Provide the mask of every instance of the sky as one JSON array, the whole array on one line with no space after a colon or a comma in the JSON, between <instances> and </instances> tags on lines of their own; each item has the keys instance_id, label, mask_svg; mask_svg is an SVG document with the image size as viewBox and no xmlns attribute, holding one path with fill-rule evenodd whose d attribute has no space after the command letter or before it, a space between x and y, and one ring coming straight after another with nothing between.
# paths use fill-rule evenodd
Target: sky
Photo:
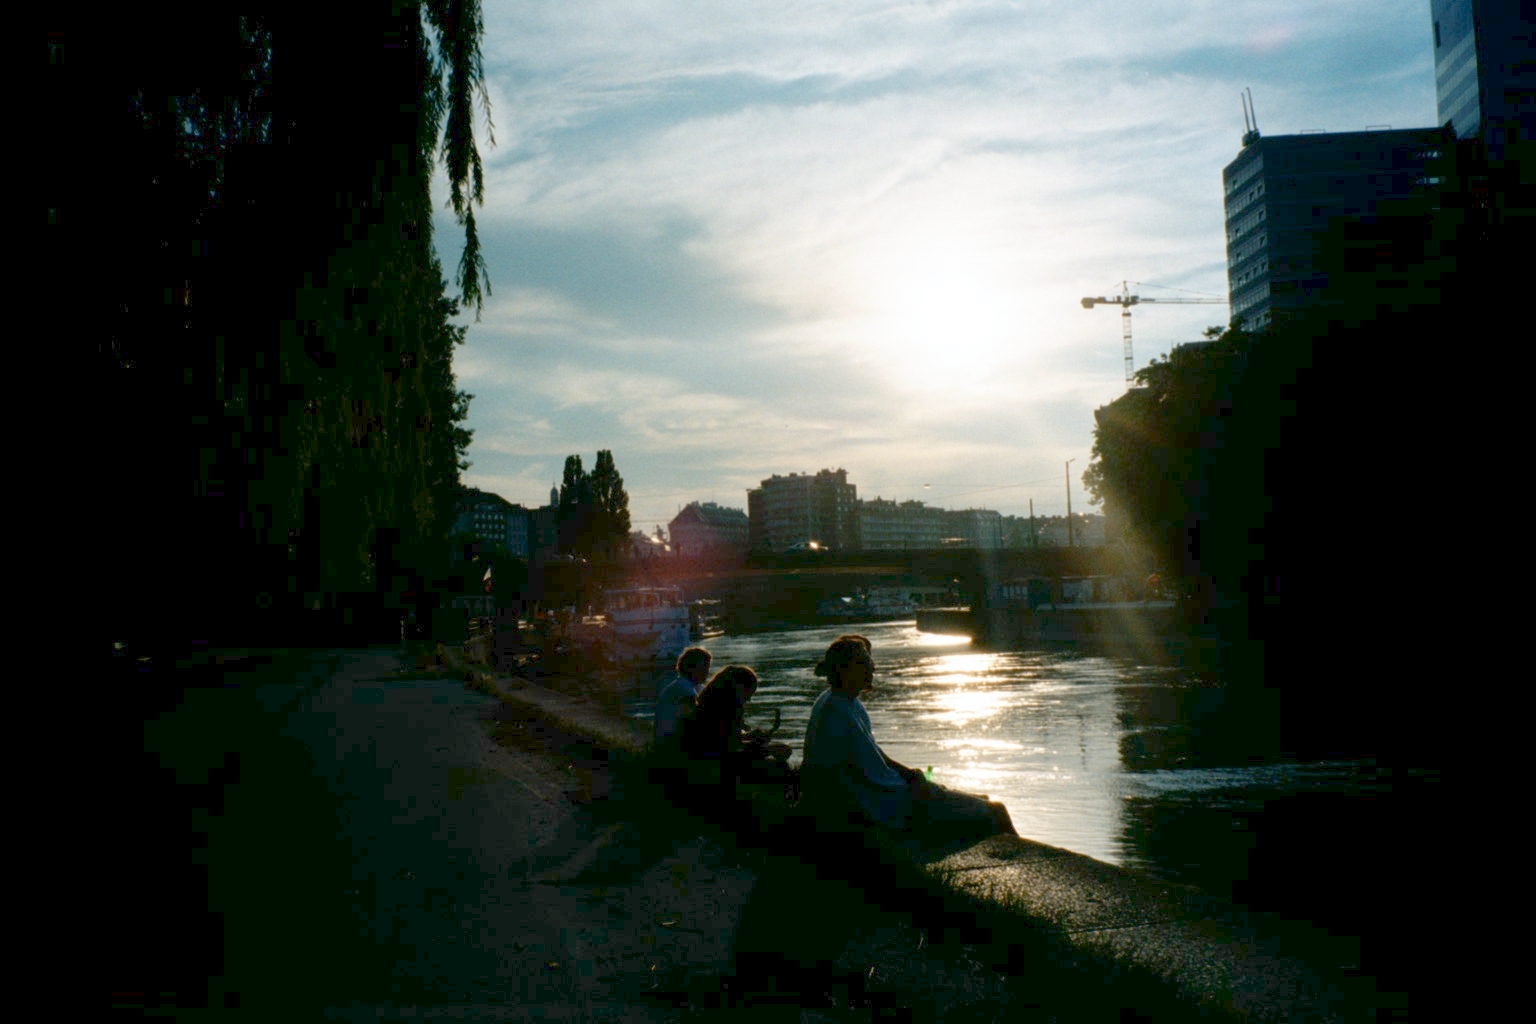
<instances>
[{"instance_id":1,"label":"sky","mask_svg":"<svg viewBox=\"0 0 1536 1024\"><path fill-rule=\"evenodd\" d=\"M1244 126L1239 92L1250 87L1263 134L1432 126L1436 122L1428 0L1030 0L1023 2L546 2L485 0L485 61L494 147L481 120L486 202L476 213L493 291L454 360L474 433L464 482L528 506L543 505L572 453L590 470L598 449L611 449L629 495L633 526L651 533L692 500L746 508L746 491L770 475L845 468L860 495L1022 515L1064 513L1070 472L1073 511L1090 511L1080 478L1090 459L1094 411L1126 390L1118 307L1081 308L1080 298L1112 294L1124 280L1141 296L1226 299L1221 169L1237 155ZM1223 303L1136 306L1132 329L1137 367L1229 318ZM445 268L456 268L463 235L445 208L434 231Z\"/></svg>"}]
</instances>

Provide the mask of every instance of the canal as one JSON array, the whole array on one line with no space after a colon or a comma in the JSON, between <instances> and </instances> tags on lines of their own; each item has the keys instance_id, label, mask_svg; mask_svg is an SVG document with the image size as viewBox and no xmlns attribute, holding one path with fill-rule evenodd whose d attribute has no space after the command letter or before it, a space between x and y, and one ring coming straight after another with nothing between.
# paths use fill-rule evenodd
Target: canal
<instances>
[{"instance_id":1,"label":"canal","mask_svg":"<svg viewBox=\"0 0 1536 1024\"><path fill-rule=\"evenodd\" d=\"M1211 764L1201 732L1214 720L1203 712L1222 702L1223 690L1166 666L1060 648L1001 651L980 650L967 638L919 633L909 621L719 637L700 644L712 652L715 671L728 664L746 664L758 673L762 684L748 711L748 724L765 724L776 707L782 715L778 737L791 745L797 762L811 705L825 684L812 669L828 644L842 632L860 632L871 640L877 667L875 688L863 696L877 740L892 757L916 768L932 767L934 781L956 789L985 794L1005 804L1021 836L1225 895L1244 877L1259 833L1252 823L1278 804L1309 794L1353 795L1363 766L1352 762ZM629 713L648 718L650 703L637 700Z\"/></svg>"}]
</instances>

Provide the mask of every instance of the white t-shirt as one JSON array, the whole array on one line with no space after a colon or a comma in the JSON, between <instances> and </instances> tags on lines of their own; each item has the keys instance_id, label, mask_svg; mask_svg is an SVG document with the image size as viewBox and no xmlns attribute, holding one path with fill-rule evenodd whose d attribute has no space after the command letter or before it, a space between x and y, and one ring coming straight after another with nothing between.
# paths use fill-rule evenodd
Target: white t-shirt
<instances>
[{"instance_id":1,"label":"white t-shirt","mask_svg":"<svg viewBox=\"0 0 1536 1024\"><path fill-rule=\"evenodd\" d=\"M675 737L683 717L690 713L698 688L687 678L679 676L663 688L657 699L655 714L655 743L660 744Z\"/></svg>"},{"instance_id":2,"label":"white t-shirt","mask_svg":"<svg viewBox=\"0 0 1536 1024\"><path fill-rule=\"evenodd\" d=\"M818 776L842 789L844 796L852 797L870 819L893 828L904 827L913 809L909 784L885 759L873 737L868 713L858 699L829 688L814 703L806 730L802 768L802 785L810 797Z\"/></svg>"}]
</instances>

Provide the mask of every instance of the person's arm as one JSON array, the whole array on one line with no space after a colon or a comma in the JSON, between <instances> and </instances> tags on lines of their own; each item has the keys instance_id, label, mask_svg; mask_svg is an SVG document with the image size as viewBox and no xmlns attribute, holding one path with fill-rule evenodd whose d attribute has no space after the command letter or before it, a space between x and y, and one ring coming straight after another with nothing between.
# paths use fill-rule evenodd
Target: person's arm
<instances>
[{"instance_id":1,"label":"person's arm","mask_svg":"<svg viewBox=\"0 0 1536 1024\"><path fill-rule=\"evenodd\" d=\"M886 762L908 782L915 782L924 779L924 772L907 767L888 755L880 747L880 753Z\"/></svg>"}]
</instances>

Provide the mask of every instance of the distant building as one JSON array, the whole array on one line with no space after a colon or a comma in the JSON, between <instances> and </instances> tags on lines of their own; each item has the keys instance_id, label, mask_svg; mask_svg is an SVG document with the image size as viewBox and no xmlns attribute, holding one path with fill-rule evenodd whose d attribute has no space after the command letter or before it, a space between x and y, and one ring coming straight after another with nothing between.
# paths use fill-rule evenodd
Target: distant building
<instances>
[{"instance_id":1,"label":"distant building","mask_svg":"<svg viewBox=\"0 0 1536 1024\"><path fill-rule=\"evenodd\" d=\"M995 511L979 509L945 511L944 516L946 531L945 542L950 545L981 550L995 550L1004 547L1003 520L1001 514Z\"/></svg>"},{"instance_id":2,"label":"distant building","mask_svg":"<svg viewBox=\"0 0 1536 1024\"><path fill-rule=\"evenodd\" d=\"M455 534L473 536L486 551L499 547L517 557L528 558L530 550L530 511L495 494L474 488L463 488L456 504L453 530Z\"/></svg>"},{"instance_id":3,"label":"distant building","mask_svg":"<svg viewBox=\"0 0 1536 1024\"><path fill-rule=\"evenodd\" d=\"M1520 139L1530 140L1536 132L1536 100L1532 100L1536 76L1532 39L1533 25L1528 15L1522 18L1512 0L1431 0L1431 22L1439 125L1450 125L1458 139L1481 137L1492 157L1499 160L1517 125Z\"/></svg>"},{"instance_id":4,"label":"distant building","mask_svg":"<svg viewBox=\"0 0 1536 1024\"><path fill-rule=\"evenodd\" d=\"M1004 520L1000 513L982 509L948 510L926 505L918 501L895 502L878 498L857 502L861 547L865 550L928 550L949 547L958 547L991 550L1005 546Z\"/></svg>"},{"instance_id":5,"label":"distant building","mask_svg":"<svg viewBox=\"0 0 1536 1024\"><path fill-rule=\"evenodd\" d=\"M939 548L946 533L945 511L916 501L897 502L878 498L858 501L858 517L861 548L865 550L925 550Z\"/></svg>"},{"instance_id":6,"label":"distant building","mask_svg":"<svg viewBox=\"0 0 1536 1024\"><path fill-rule=\"evenodd\" d=\"M1096 513L1073 513L1072 518L1072 531L1069 537L1066 516L1034 516L1034 536L1030 536L1031 522L1028 516L1009 516L1008 533L1008 548L1101 548L1108 542L1105 518Z\"/></svg>"},{"instance_id":7,"label":"distant building","mask_svg":"<svg viewBox=\"0 0 1536 1024\"><path fill-rule=\"evenodd\" d=\"M669 524L668 533L673 551L680 557L741 554L748 550L750 531L747 513L739 509L722 507L712 502L693 502L684 507Z\"/></svg>"},{"instance_id":8,"label":"distant building","mask_svg":"<svg viewBox=\"0 0 1536 1024\"><path fill-rule=\"evenodd\" d=\"M847 470L823 470L814 475L793 473L787 476L775 475L761 482L761 486L748 492L749 536L753 549L780 552L813 542L834 550L856 549L859 542L856 486L847 482Z\"/></svg>"},{"instance_id":9,"label":"distant building","mask_svg":"<svg viewBox=\"0 0 1536 1024\"><path fill-rule=\"evenodd\" d=\"M636 559L651 559L664 557L670 554L672 546L657 535L648 535L642 530L631 531L627 544L626 553L628 557Z\"/></svg>"},{"instance_id":10,"label":"distant building","mask_svg":"<svg viewBox=\"0 0 1536 1024\"><path fill-rule=\"evenodd\" d=\"M1329 283L1323 245L1336 244L1342 227L1369 221L1393 207L1391 202L1422 194L1436 183L1425 167L1439 158L1445 135L1437 128L1260 137L1256 129L1245 134L1242 152L1223 171L1227 240L1230 311L1247 329L1261 329L1278 319L1304 310L1320 302ZM1381 288L1390 289L1396 282L1383 279Z\"/></svg>"}]
</instances>

